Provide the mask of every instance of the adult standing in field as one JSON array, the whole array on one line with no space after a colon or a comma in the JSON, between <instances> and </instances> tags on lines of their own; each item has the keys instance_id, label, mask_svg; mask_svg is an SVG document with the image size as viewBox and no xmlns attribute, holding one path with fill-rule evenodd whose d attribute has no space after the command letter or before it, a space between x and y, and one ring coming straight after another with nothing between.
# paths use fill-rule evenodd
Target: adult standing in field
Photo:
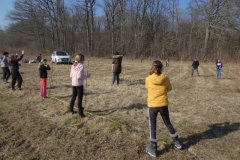
<instances>
[{"instance_id":1,"label":"adult standing in field","mask_svg":"<svg viewBox=\"0 0 240 160\"><path fill-rule=\"evenodd\" d=\"M198 67L199 65L199 60L198 62L197 58L194 58L194 60L191 66L192 66L193 70L192 68L192 77L195 69L199 77Z\"/></svg>"},{"instance_id":2,"label":"adult standing in field","mask_svg":"<svg viewBox=\"0 0 240 160\"><path fill-rule=\"evenodd\" d=\"M149 74L146 78L145 82L145 86L148 92L147 100L148 110L148 117L150 133L150 144L151 145L146 148L147 153L151 155L152 157L156 157L157 155L157 141L158 141L156 137L156 123L158 112L161 116L168 130L170 135L172 138L175 145L178 149L182 149L182 145L178 138L178 133L174 128L170 121L169 115L168 104L168 99L167 92L171 91L172 87L169 79L166 75L162 74L162 70L163 64L158 60L157 60L153 62L152 67Z\"/></svg>"},{"instance_id":3,"label":"adult standing in field","mask_svg":"<svg viewBox=\"0 0 240 160\"><path fill-rule=\"evenodd\" d=\"M40 53L37 57L38 63L40 63L42 59L42 55Z\"/></svg>"},{"instance_id":4,"label":"adult standing in field","mask_svg":"<svg viewBox=\"0 0 240 160\"><path fill-rule=\"evenodd\" d=\"M166 67L168 67L169 66L170 58L168 58L170 57L166 58Z\"/></svg>"},{"instance_id":5,"label":"adult standing in field","mask_svg":"<svg viewBox=\"0 0 240 160\"><path fill-rule=\"evenodd\" d=\"M120 54L116 51L117 52L113 55L112 59L113 57L112 64L112 69L113 75L112 84L116 83L115 82L116 80L118 86L120 80L119 75L121 74L122 68L122 61L123 55L118 55Z\"/></svg>"},{"instance_id":6,"label":"adult standing in field","mask_svg":"<svg viewBox=\"0 0 240 160\"><path fill-rule=\"evenodd\" d=\"M15 90L16 79L18 82L18 90L22 90L21 86L22 84L22 77L19 71L19 61L23 58L24 52L24 50L22 50L22 53L20 57L18 59L17 56L18 58L18 53L15 54L17 55L12 55L10 58L9 64L10 63L12 67L11 71L12 77L12 90Z\"/></svg>"},{"instance_id":7,"label":"adult standing in field","mask_svg":"<svg viewBox=\"0 0 240 160\"><path fill-rule=\"evenodd\" d=\"M8 80L10 76L9 64L8 57L9 53L8 52L4 52L3 55L1 62L1 67L3 71L3 81L4 83L8 83Z\"/></svg>"},{"instance_id":8,"label":"adult standing in field","mask_svg":"<svg viewBox=\"0 0 240 160\"><path fill-rule=\"evenodd\" d=\"M223 65L223 64L219 58L216 63L216 71L217 79L221 79L221 72Z\"/></svg>"},{"instance_id":9,"label":"adult standing in field","mask_svg":"<svg viewBox=\"0 0 240 160\"><path fill-rule=\"evenodd\" d=\"M70 111L73 115L74 113L74 104L77 96L78 98L78 113L80 118L84 118L85 116L84 112L84 108L82 106L82 102L84 91L84 86L83 88L84 80L85 79L90 77L90 75L89 74L85 75L84 72L84 68L83 63L85 59L84 60L84 55L80 54L77 54L75 57L75 61L72 66L71 68L70 75L71 79L72 77L72 96L69 108L69 113Z\"/></svg>"},{"instance_id":10,"label":"adult standing in field","mask_svg":"<svg viewBox=\"0 0 240 160\"><path fill-rule=\"evenodd\" d=\"M42 59L41 62L40 62L38 67L40 76L40 95L42 99L43 99L47 98L46 93L47 77L48 75L47 70L51 70L51 69L47 63L47 60L46 59Z\"/></svg>"}]
</instances>

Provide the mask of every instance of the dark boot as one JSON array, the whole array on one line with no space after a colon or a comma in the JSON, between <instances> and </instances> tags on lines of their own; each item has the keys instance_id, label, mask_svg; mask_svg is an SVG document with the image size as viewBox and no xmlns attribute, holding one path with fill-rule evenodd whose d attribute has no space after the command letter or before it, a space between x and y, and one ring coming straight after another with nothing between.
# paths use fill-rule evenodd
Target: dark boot
<instances>
[{"instance_id":1,"label":"dark boot","mask_svg":"<svg viewBox=\"0 0 240 160\"><path fill-rule=\"evenodd\" d=\"M172 137L175 147L177 147L179 149L183 148L182 147L182 145L178 137L178 133L176 131L176 133L172 135L171 133L170 136Z\"/></svg>"},{"instance_id":2,"label":"dark boot","mask_svg":"<svg viewBox=\"0 0 240 160\"><path fill-rule=\"evenodd\" d=\"M150 141L150 145L146 148L146 152L151 156L153 157L157 157L157 143L155 142Z\"/></svg>"},{"instance_id":3,"label":"dark boot","mask_svg":"<svg viewBox=\"0 0 240 160\"><path fill-rule=\"evenodd\" d=\"M69 110L68 111L73 114L74 114L73 106L69 106Z\"/></svg>"},{"instance_id":4,"label":"dark boot","mask_svg":"<svg viewBox=\"0 0 240 160\"><path fill-rule=\"evenodd\" d=\"M84 108L82 107L80 108L79 109L79 117L82 118L86 117L83 112L84 112Z\"/></svg>"}]
</instances>

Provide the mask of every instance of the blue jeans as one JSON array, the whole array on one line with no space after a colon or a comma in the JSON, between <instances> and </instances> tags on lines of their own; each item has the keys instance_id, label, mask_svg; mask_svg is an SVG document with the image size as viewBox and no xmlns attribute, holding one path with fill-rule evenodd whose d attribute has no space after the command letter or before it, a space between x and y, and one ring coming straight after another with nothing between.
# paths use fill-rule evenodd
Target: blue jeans
<instances>
[{"instance_id":1,"label":"blue jeans","mask_svg":"<svg viewBox=\"0 0 240 160\"><path fill-rule=\"evenodd\" d=\"M221 79L221 69L216 68L217 79Z\"/></svg>"},{"instance_id":2,"label":"blue jeans","mask_svg":"<svg viewBox=\"0 0 240 160\"><path fill-rule=\"evenodd\" d=\"M113 85L116 80L118 85L119 83L119 74L121 73L113 73L113 78L112 83Z\"/></svg>"}]
</instances>

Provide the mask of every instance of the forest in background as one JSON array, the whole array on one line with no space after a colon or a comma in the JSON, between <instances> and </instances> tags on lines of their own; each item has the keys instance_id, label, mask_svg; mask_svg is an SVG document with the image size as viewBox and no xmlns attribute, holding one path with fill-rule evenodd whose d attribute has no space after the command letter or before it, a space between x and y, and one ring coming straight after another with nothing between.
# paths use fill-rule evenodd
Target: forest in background
<instances>
[{"instance_id":1,"label":"forest in background","mask_svg":"<svg viewBox=\"0 0 240 160\"><path fill-rule=\"evenodd\" d=\"M102 57L109 57L117 51L132 59L139 58L143 59L148 58L165 58L169 57L173 60L192 60L195 56L204 61L213 60L220 58L226 61L240 61L240 0L189 0L184 11L180 6L181 0L15 0L14 5L14 9L6 16L11 23L5 28L0 30L0 50L5 51L14 52L23 48L27 49L31 54L36 55L40 53L51 52L55 50L63 50L72 55L79 52L89 56Z\"/></svg>"}]
</instances>

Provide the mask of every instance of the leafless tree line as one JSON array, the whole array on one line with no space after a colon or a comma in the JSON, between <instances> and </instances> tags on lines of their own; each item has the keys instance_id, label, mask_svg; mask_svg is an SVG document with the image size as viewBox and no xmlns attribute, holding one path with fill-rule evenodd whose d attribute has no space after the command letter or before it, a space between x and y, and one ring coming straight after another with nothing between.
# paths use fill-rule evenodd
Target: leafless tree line
<instances>
[{"instance_id":1,"label":"leafless tree line","mask_svg":"<svg viewBox=\"0 0 240 160\"><path fill-rule=\"evenodd\" d=\"M107 57L113 54L116 50L131 58L145 58L154 57L163 58L170 57L177 60L198 57L206 60L219 58L234 59L239 58L240 34L240 0L190 0L185 10L181 9L179 4L182 0L95 0L15 0L14 9L8 14L8 18L12 23L5 29L0 29L0 48L5 49L26 46L34 51L42 52L48 50L64 50L72 54L79 52L93 56L103 56Z\"/></svg>"}]
</instances>

